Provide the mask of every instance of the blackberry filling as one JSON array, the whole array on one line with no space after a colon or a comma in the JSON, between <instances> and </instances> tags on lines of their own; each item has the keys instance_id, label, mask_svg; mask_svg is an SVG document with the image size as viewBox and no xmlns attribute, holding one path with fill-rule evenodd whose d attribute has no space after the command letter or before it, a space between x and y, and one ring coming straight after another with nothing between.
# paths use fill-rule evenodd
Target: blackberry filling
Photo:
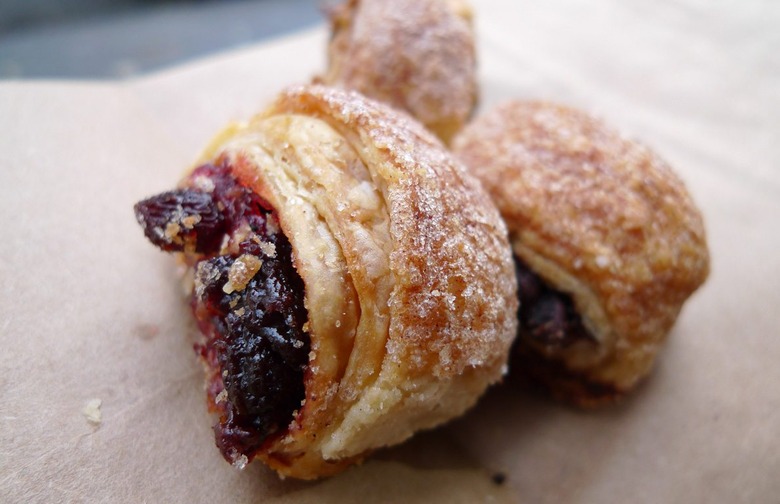
<instances>
[{"instance_id":1,"label":"blackberry filling","mask_svg":"<svg viewBox=\"0 0 780 504\"><path fill-rule=\"evenodd\" d=\"M303 329L308 317L304 305L304 284L292 265L292 246L280 230L275 212L269 204L233 178L229 165L222 163L198 167L188 178L188 188L167 192L140 202L135 206L136 216L150 241L165 251L179 251L187 253L188 262L195 264L195 287L190 304L205 340L196 347L207 369L207 387L210 410L219 414L219 419L214 427L217 447L229 462L242 465L251 460L267 438L286 429L305 396L303 374L308 362L310 346L309 336Z\"/></svg>"}]
</instances>

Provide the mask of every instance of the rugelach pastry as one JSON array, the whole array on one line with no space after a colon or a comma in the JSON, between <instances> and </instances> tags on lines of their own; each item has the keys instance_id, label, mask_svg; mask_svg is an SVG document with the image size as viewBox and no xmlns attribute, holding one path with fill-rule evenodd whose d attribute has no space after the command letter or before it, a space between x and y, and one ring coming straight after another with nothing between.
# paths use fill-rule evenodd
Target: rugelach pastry
<instances>
[{"instance_id":1,"label":"rugelach pastry","mask_svg":"<svg viewBox=\"0 0 780 504\"><path fill-rule=\"evenodd\" d=\"M625 394L650 372L657 353L687 299L708 276L709 258L702 217L682 182L665 162L644 146L623 137L599 121L575 109L549 103L516 101L498 107L467 126L453 142L453 149L493 197L509 229L517 270L520 304L520 333L513 351L512 372L550 390L554 395L585 406L611 401Z\"/></svg>"},{"instance_id":2,"label":"rugelach pastry","mask_svg":"<svg viewBox=\"0 0 780 504\"><path fill-rule=\"evenodd\" d=\"M476 54L472 23L472 10L465 0L349 0L330 11L332 33L328 49L328 69L321 79L322 83L356 90L374 99L388 103L411 114L446 142L461 128L471 115L477 100Z\"/></svg>"},{"instance_id":3,"label":"rugelach pastry","mask_svg":"<svg viewBox=\"0 0 780 504\"><path fill-rule=\"evenodd\" d=\"M191 305L204 339L197 347L206 371L209 409L217 414L216 443L226 459L240 468L257 456L283 476L310 479L333 474L364 458L372 450L404 441L417 430L431 428L465 412L489 386L501 378L517 328L516 282L506 229L488 195L432 134L404 115L355 93L318 86L287 89L264 113L219 135L176 189L139 202L134 211L148 238L163 250L175 252L191 273Z\"/></svg>"}]
</instances>

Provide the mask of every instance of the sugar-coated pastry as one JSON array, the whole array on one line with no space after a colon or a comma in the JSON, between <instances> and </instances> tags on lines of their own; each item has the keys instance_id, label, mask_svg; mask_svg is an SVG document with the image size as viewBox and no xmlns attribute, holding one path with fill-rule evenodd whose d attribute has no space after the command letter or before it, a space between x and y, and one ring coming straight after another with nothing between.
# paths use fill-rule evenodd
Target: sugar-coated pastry
<instances>
[{"instance_id":1,"label":"sugar-coated pastry","mask_svg":"<svg viewBox=\"0 0 780 504\"><path fill-rule=\"evenodd\" d=\"M476 103L477 95L475 46L471 20L473 12L465 0L348 0L330 12L332 34L328 49L328 68L321 81L326 84L357 90L369 97L388 103L411 114L446 142L462 127L469 117Z\"/></svg>"},{"instance_id":2,"label":"sugar-coated pastry","mask_svg":"<svg viewBox=\"0 0 780 504\"><path fill-rule=\"evenodd\" d=\"M620 397L649 373L657 353L688 297L705 281L710 264L702 217L683 184L666 163L646 147L625 138L601 122L578 110L550 103L517 101L501 105L468 125L454 141L453 149L492 195L508 227L517 266L520 303L520 330L512 361L516 373L549 389L554 395L585 405L593 405Z\"/></svg>"},{"instance_id":3,"label":"sugar-coated pastry","mask_svg":"<svg viewBox=\"0 0 780 504\"><path fill-rule=\"evenodd\" d=\"M135 213L148 238L162 249L177 253L192 275L192 309L204 338L198 348L206 370L209 408L219 416L215 429L217 444L225 458L240 468L257 456L282 475L310 479L336 473L377 448L401 442L417 431L441 424L469 409L488 386L501 378L517 328L516 282L506 229L490 199L478 183L426 129L403 114L355 93L315 85L287 89L264 113L219 135L177 189L137 203Z\"/></svg>"}]
</instances>

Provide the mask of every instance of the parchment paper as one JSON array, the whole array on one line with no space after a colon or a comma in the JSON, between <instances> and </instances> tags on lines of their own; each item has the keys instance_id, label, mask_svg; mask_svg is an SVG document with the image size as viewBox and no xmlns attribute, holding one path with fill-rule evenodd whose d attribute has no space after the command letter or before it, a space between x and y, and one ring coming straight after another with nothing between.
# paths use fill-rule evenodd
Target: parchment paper
<instances>
[{"instance_id":1,"label":"parchment paper","mask_svg":"<svg viewBox=\"0 0 780 504\"><path fill-rule=\"evenodd\" d=\"M479 46L482 111L507 98L546 98L586 108L653 147L677 169L705 214L713 261L711 278L686 306L652 377L624 404L594 412L579 412L506 385L492 389L472 412L445 427L419 435L402 446L378 452L368 463L316 484L282 480L258 463L239 473L223 461L214 445L202 387L202 374L191 347L195 334L172 260L146 243L131 214L134 201L172 186L213 134L229 121L250 118L286 84L306 81L324 67L325 27L122 83L0 81L0 502L480 502L778 502L780 491L780 146L780 6L770 2L607 2L475 0Z\"/></svg>"}]
</instances>

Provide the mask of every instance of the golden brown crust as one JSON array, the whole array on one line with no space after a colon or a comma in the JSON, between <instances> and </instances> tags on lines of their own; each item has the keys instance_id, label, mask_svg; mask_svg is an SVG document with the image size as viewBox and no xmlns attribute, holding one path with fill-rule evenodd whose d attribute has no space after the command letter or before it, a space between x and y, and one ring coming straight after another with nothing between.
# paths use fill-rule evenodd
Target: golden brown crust
<instances>
[{"instance_id":1,"label":"golden brown crust","mask_svg":"<svg viewBox=\"0 0 780 504\"><path fill-rule=\"evenodd\" d=\"M709 260L702 217L682 183L665 162L642 145L629 140L580 111L550 103L517 101L502 105L471 124L454 141L453 150L482 182L494 199L507 224L514 252L555 289L571 294L584 323L599 343L554 350L538 348L526 354L555 361L558 371L547 368L540 379L579 403L594 402L587 386L575 387L577 381L616 389L616 395L633 387L650 369L658 348L673 324L685 300L702 284L708 274Z\"/></svg>"},{"instance_id":2,"label":"golden brown crust","mask_svg":"<svg viewBox=\"0 0 780 504\"><path fill-rule=\"evenodd\" d=\"M370 97L390 104L408 112L447 142L463 125L473 110L477 97L475 45L471 25L471 9L464 0L402 0L391 2L376 0L350 0L331 11L332 36L328 50L329 67L321 81L326 84L357 90Z\"/></svg>"},{"instance_id":3,"label":"golden brown crust","mask_svg":"<svg viewBox=\"0 0 780 504\"><path fill-rule=\"evenodd\" d=\"M306 400L285 433L267 442L259 456L282 474L302 478L313 478L337 472L375 448L404 441L416 430L432 427L462 413L474 403L488 385L500 379L516 328L516 289L505 226L481 185L421 126L393 110L356 94L315 85L287 89L265 113L217 138L204 159L228 155L237 177L275 207L281 227L292 244L295 265L305 284L312 352L305 378Z\"/></svg>"}]
</instances>

